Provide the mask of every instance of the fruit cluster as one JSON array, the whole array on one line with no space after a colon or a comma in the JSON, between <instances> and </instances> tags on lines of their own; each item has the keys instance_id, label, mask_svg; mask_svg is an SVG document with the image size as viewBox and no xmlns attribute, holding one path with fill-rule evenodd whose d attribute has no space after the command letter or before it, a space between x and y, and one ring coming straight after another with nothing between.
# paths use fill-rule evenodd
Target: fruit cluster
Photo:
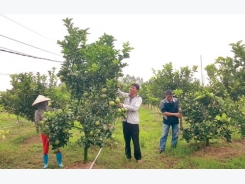
<instances>
[{"instance_id":1,"label":"fruit cluster","mask_svg":"<svg viewBox=\"0 0 245 184\"><path fill-rule=\"evenodd\" d=\"M49 136L49 141L51 146L53 151L54 149L54 153L57 152L60 147L64 147L68 142L69 138L71 137L72 133L69 133L69 131L73 125L74 121L73 113L71 111L67 110L57 109L59 110L52 111L48 111L44 112L43 117L44 117L40 124L42 132L43 133Z\"/></svg>"}]
</instances>

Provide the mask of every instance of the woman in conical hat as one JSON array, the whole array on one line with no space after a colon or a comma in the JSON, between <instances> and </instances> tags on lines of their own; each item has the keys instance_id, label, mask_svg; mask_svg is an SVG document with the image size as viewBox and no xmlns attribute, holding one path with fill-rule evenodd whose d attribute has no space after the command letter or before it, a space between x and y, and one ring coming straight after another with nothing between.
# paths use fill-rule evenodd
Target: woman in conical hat
<instances>
[{"instance_id":1,"label":"woman in conical hat","mask_svg":"<svg viewBox=\"0 0 245 184\"><path fill-rule=\"evenodd\" d=\"M49 98L44 97L46 96L40 95L39 95L33 103L32 106L38 107L37 108L37 110L35 112L35 118L34 116L36 128L37 133L39 133L40 127L40 122L43 118L42 116L43 112L47 109L48 101L52 100Z\"/></svg>"},{"instance_id":2,"label":"woman in conical hat","mask_svg":"<svg viewBox=\"0 0 245 184\"><path fill-rule=\"evenodd\" d=\"M52 108L48 107L48 101L52 100L51 99L46 97L42 95L39 95L33 103L32 106L36 106L37 108L37 110L35 112L35 118L34 116L36 126L37 128L37 132L39 132L40 124L43 118L43 114L45 110L52 110ZM41 136L43 145L43 155L44 167L42 168L47 168L48 166L48 158L49 146L48 135L47 135L43 132L41 132ZM58 164L59 167L63 167L62 160L62 155L60 151L57 154L56 152L56 157Z\"/></svg>"},{"instance_id":3,"label":"woman in conical hat","mask_svg":"<svg viewBox=\"0 0 245 184\"><path fill-rule=\"evenodd\" d=\"M46 97L42 95L39 95L33 103L32 106L37 106L35 105L39 104L43 102L47 102L51 100L51 99Z\"/></svg>"}]
</instances>

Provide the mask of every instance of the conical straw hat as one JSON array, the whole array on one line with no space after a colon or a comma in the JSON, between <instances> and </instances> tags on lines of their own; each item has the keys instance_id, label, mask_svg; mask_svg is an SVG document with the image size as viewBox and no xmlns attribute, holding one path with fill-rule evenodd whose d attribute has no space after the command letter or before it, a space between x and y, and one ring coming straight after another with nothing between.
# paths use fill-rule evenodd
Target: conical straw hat
<instances>
[{"instance_id":1,"label":"conical straw hat","mask_svg":"<svg viewBox=\"0 0 245 184\"><path fill-rule=\"evenodd\" d=\"M40 95L39 95L33 103L32 106L36 105L37 104L43 102L52 100L49 98L44 97L46 96Z\"/></svg>"}]
</instances>

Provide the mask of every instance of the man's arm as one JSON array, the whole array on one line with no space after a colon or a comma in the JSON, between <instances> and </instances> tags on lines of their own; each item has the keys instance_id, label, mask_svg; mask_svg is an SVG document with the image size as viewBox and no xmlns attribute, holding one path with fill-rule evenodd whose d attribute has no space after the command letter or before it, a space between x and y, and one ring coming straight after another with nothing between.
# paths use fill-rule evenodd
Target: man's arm
<instances>
[{"instance_id":1,"label":"man's arm","mask_svg":"<svg viewBox=\"0 0 245 184\"><path fill-rule=\"evenodd\" d=\"M118 94L124 97L129 97L129 93L122 92L118 87L118 91L117 89Z\"/></svg>"},{"instance_id":2,"label":"man's arm","mask_svg":"<svg viewBox=\"0 0 245 184\"><path fill-rule=\"evenodd\" d=\"M122 104L123 103L119 104L119 105L123 107L128 109L130 111L138 111L139 108L142 103L142 98L140 97L138 97L136 103L134 105L130 105Z\"/></svg>"},{"instance_id":3,"label":"man's arm","mask_svg":"<svg viewBox=\"0 0 245 184\"><path fill-rule=\"evenodd\" d=\"M166 112L167 111L163 112L163 115L168 116L173 116L180 117L182 115L179 113L174 113Z\"/></svg>"},{"instance_id":4,"label":"man's arm","mask_svg":"<svg viewBox=\"0 0 245 184\"><path fill-rule=\"evenodd\" d=\"M163 100L162 100L159 105L159 108L161 112L161 108L162 109L164 105Z\"/></svg>"},{"instance_id":5,"label":"man's arm","mask_svg":"<svg viewBox=\"0 0 245 184\"><path fill-rule=\"evenodd\" d=\"M173 113L169 112L165 109L165 105L164 102L159 105L163 108L161 108L161 112L162 112L164 116L174 116L179 117L182 115L178 112L179 113Z\"/></svg>"}]
</instances>

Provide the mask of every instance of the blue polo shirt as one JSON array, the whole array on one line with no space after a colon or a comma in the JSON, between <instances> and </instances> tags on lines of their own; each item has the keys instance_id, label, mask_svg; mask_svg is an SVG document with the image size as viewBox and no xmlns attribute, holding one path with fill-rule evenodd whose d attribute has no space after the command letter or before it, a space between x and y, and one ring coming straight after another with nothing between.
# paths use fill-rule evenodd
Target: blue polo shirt
<instances>
[{"instance_id":1,"label":"blue polo shirt","mask_svg":"<svg viewBox=\"0 0 245 184\"><path fill-rule=\"evenodd\" d=\"M174 113L178 113L179 106L178 101L178 100L179 99L175 98L174 97L172 102L167 101L166 97L165 99L163 99L160 103L159 107L162 113L167 112ZM172 125L180 123L179 122L179 118L175 116L165 116L164 114L163 119L163 123L168 125Z\"/></svg>"}]
</instances>

